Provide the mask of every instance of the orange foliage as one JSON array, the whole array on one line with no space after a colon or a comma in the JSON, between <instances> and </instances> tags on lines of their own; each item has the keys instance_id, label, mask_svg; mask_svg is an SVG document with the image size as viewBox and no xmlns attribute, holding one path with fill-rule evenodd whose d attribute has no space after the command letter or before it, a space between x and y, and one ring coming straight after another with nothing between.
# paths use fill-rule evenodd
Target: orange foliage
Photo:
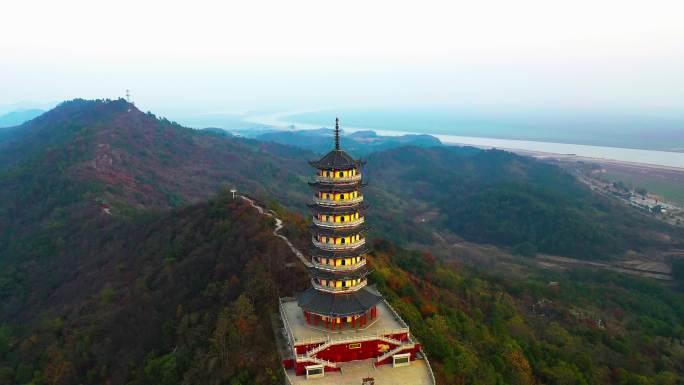
<instances>
[{"instance_id":1,"label":"orange foliage","mask_svg":"<svg viewBox=\"0 0 684 385\"><path fill-rule=\"evenodd\" d=\"M438 310L436 306L432 304L431 304L426 303L421 306L420 311L424 318L428 317L436 313L437 313Z\"/></svg>"},{"instance_id":2,"label":"orange foliage","mask_svg":"<svg viewBox=\"0 0 684 385\"><path fill-rule=\"evenodd\" d=\"M537 384L533 376L531 367L527 359L520 350L512 350L507 355L509 361L513 367L518 378L518 383L523 384Z\"/></svg>"}]
</instances>

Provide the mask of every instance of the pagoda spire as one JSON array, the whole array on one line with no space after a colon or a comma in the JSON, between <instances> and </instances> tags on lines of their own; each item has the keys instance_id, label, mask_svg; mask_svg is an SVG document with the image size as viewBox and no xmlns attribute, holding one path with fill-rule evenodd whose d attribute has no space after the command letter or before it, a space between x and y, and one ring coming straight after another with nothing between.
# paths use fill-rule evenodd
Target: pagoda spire
<instances>
[{"instance_id":1,"label":"pagoda spire","mask_svg":"<svg viewBox=\"0 0 684 385\"><path fill-rule=\"evenodd\" d=\"M335 148L336 150L340 150L339 131L339 119L340 118L336 117L335 134Z\"/></svg>"}]
</instances>

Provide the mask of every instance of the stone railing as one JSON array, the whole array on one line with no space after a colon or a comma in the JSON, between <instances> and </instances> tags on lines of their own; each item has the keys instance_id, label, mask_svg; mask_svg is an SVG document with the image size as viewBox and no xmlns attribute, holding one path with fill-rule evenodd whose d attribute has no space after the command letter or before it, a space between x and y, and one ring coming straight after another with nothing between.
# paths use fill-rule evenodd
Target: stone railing
<instances>
[{"instance_id":1,"label":"stone railing","mask_svg":"<svg viewBox=\"0 0 684 385\"><path fill-rule=\"evenodd\" d=\"M422 355L428 369L432 382L432 384L437 384L436 379L434 375L434 373L428 359L424 352L422 348L420 349L421 355Z\"/></svg>"},{"instance_id":2,"label":"stone railing","mask_svg":"<svg viewBox=\"0 0 684 385\"><path fill-rule=\"evenodd\" d=\"M383 298L383 300L382 300L395 318L404 328L408 329L409 327L405 321L401 317L387 301L387 300ZM412 339L409 334L409 337L412 341Z\"/></svg>"},{"instance_id":3,"label":"stone railing","mask_svg":"<svg viewBox=\"0 0 684 385\"><path fill-rule=\"evenodd\" d=\"M299 362L314 362L314 363L323 365L335 368L337 368L337 364L333 362L322 359L314 356L304 355L297 355L296 357L296 361Z\"/></svg>"},{"instance_id":4,"label":"stone railing","mask_svg":"<svg viewBox=\"0 0 684 385\"><path fill-rule=\"evenodd\" d=\"M280 316L287 334L289 345L294 351L294 345L295 339L290 326L286 317L284 308L283 303L286 302L296 301L295 297L284 297L279 299L279 308Z\"/></svg>"},{"instance_id":5,"label":"stone railing","mask_svg":"<svg viewBox=\"0 0 684 385\"><path fill-rule=\"evenodd\" d=\"M295 341L298 346L320 343L326 343L330 341L332 345L344 344L346 343L361 342L387 339L386 335L394 335L398 334L409 333L409 329L405 328L391 328L387 329L380 329L370 333L366 333L355 331L350 336L344 336L336 335L333 339L329 336L325 337L307 338L302 338Z\"/></svg>"}]
</instances>

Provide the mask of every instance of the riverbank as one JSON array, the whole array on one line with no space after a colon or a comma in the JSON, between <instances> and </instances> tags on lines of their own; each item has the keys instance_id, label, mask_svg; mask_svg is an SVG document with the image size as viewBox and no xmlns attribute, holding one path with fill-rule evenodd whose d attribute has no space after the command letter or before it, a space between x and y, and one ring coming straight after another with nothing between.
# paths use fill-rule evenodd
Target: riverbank
<instances>
[{"instance_id":1,"label":"riverbank","mask_svg":"<svg viewBox=\"0 0 684 385\"><path fill-rule=\"evenodd\" d=\"M614 162L636 166L650 167L684 171L684 153L651 150L559 143L463 136L426 133L437 138L445 144L452 145L465 145L483 148L496 148L531 156L540 157L562 157L566 160L574 159L578 160L600 162ZM275 114L245 117L244 121L287 129L320 129L321 124L302 123L288 120L292 113ZM350 127L344 126L344 131L351 132L370 130L385 136L394 136L412 134L427 134L423 132L384 130L365 127Z\"/></svg>"}]
</instances>

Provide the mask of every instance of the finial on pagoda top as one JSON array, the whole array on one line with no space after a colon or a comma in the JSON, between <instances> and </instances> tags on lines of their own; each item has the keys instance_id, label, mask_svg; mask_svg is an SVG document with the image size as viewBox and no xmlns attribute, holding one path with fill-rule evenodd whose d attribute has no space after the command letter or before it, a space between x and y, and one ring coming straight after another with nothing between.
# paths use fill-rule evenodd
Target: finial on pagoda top
<instances>
[{"instance_id":1,"label":"finial on pagoda top","mask_svg":"<svg viewBox=\"0 0 684 385\"><path fill-rule=\"evenodd\" d=\"M339 119L340 118L336 117L335 134L335 149L338 150L340 149L339 134Z\"/></svg>"}]
</instances>

